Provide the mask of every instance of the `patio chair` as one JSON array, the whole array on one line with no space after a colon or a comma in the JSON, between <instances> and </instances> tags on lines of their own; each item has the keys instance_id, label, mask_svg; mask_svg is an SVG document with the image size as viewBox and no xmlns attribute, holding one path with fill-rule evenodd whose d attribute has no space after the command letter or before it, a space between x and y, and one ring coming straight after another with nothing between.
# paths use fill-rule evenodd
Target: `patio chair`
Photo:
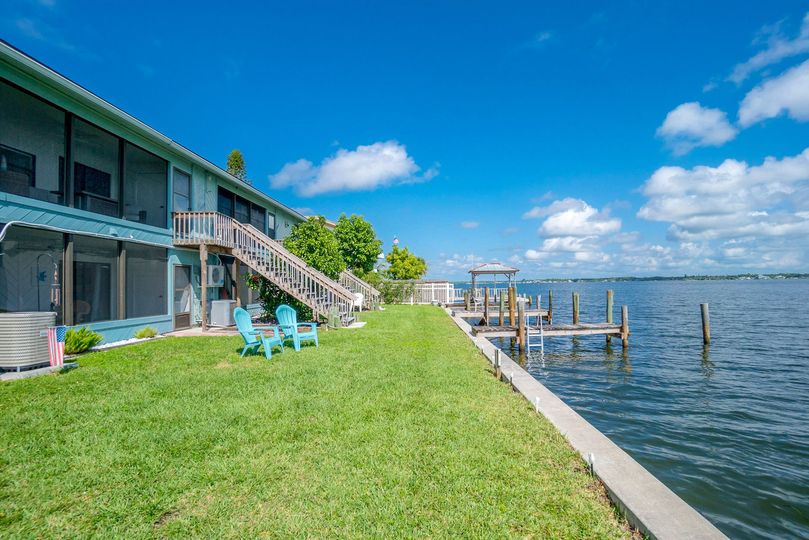
<instances>
[{"instance_id":1,"label":"patio chair","mask_svg":"<svg viewBox=\"0 0 809 540\"><path fill-rule=\"evenodd\" d=\"M317 323L297 323L297 312L291 307L285 304L279 306L276 311L276 317L280 327L284 334L284 339L292 338L295 350L300 352L300 345L302 341L314 341L316 347L319 347L317 332Z\"/></svg>"},{"instance_id":2,"label":"patio chair","mask_svg":"<svg viewBox=\"0 0 809 540\"><path fill-rule=\"evenodd\" d=\"M271 359L273 346L279 346L282 353L284 349L280 328L275 325L253 325L251 319L250 314L242 308L234 308L234 318L239 332L243 338L245 344L240 355L244 357L247 352L254 354L263 346L265 357ZM272 330L273 335L269 336L265 335L265 330Z\"/></svg>"}]
</instances>

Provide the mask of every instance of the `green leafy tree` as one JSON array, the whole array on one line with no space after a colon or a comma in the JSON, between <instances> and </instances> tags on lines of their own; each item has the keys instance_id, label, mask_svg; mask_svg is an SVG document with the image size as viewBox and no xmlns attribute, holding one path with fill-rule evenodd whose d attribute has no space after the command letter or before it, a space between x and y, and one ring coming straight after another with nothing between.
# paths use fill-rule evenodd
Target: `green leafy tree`
<instances>
[{"instance_id":1,"label":"green leafy tree","mask_svg":"<svg viewBox=\"0 0 809 540\"><path fill-rule=\"evenodd\" d=\"M227 172L243 181L246 181L246 167L244 157L241 151L237 149L233 149L228 156L226 168Z\"/></svg>"},{"instance_id":2,"label":"green leafy tree","mask_svg":"<svg viewBox=\"0 0 809 540\"><path fill-rule=\"evenodd\" d=\"M341 214L334 231L340 253L348 268L360 275L364 275L372 270L380 252L382 243L377 237L372 225L361 216L355 215L348 216Z\"/></svg>"},{"instance_id":3,"label":"green leafy tree","mask_svg":"<svg viewBox=\"0 0 809 540\"><path fill-rule=\"evenodd\" d=\"M342 271L346 269L346 264L341 254L335 234L326 225L325 218L321 217L312 217L294 226L289 236L284 239L284 246L290 251L302 259L308 264L319 270L335 281Z\"/></svg>"},{"instance_id":4,"label":"green leafy tree","mask_svg":"<svg viewBox=\"0 0 809 540\"><path fill-rule=\"evenodd\" d=\"M294 226L289 236L283 240L284 246L291 252L301 258L304 262L320 271L335 281L346 267L345 262L340 253L334 233L326 227L326 223L324 217L313 217ZM249 287L259 292L261 302L266 318L273 318L277 307L282 304L287 304L295 308L302 320L312 318L312 312L310 308L265 278L257 274L252 276L248 282Z\"/></svg>"},{"instance_id":5,"label":"green leafy tree","mask_svg":"<svg viewBox=\"0 0 809 540\"><path fill-rule=\"evenodd\" d=\"M387 255L386 259L389 264L387 272L392 279L401 280L413 280L420 279L427 273L427 265L425 260L410 252L407 246L400 250L398 246L394 246L392 250Z\"/></svg>"}]
</instances>

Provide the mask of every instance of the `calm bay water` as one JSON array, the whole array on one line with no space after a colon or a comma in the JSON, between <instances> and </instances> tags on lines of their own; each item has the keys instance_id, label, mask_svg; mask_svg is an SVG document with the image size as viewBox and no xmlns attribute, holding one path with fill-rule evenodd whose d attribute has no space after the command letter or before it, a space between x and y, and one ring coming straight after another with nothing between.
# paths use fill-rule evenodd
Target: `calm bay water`
<instances>
[{"instance_id":1,"label":"calm bay water","mask_svg":"<svg viewBox=\"0 0 809 540\"><path fill-rule=\"evenodd\" d=\"M527 284L519 286L519 293L542 294L544 307L549 286L554 292L554 322L571 322L571 292L581 293L581 322L604 321L606 289L615 290L615 321L620 320L620 304L629 305L631 338L627 353L616 338L608 349L604 337L546 338L544 360L537 349L522 359L528 371L732 538L809 538L809 280L687 281ZM711 304L712 343L709 349L703 349L699 305L702 301ZM509 350L511 340L494 340L515 359L518 352Z\"/></svg>"}]
</instances>

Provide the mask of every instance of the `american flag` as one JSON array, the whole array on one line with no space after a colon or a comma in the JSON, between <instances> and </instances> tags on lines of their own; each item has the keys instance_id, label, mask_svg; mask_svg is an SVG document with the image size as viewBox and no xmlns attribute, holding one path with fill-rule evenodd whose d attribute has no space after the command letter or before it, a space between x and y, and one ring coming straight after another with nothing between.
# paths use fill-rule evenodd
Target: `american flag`
<instances>
[{"instance_id":1,"label":"american flag","mask_svg":"<svg viewBox=\"0 0 809 540\"><path fill-rule=\"evenodd\" d=\"M47 331L50 366L64 366L64 353L65 339L67 328L66 326L57 326L55 327L49 327Z\"/></svg>"}]
</instances>

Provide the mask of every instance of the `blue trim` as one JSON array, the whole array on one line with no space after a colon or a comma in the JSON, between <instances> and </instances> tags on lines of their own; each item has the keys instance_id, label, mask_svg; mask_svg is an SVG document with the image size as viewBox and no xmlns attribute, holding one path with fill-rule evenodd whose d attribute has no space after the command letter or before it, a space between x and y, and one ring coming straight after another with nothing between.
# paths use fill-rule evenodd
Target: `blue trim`
<instances>
[{"instance_id":1,"label":"blue trim","mask_svg":"<svg viewBox=\"0 0 809 540\"><path fill-rule=\"evenodd\" d=\"M125 340L134 337L134 333L139 330L148 326L155 328L161 334L172 331L172 317L169 315L161 315L159 316L145 317L122 320L91 323L84 325L77 325L71 328L77 328L85 326L101 334L104 338L101 344Z\"/></svg>"}]
</instances>

